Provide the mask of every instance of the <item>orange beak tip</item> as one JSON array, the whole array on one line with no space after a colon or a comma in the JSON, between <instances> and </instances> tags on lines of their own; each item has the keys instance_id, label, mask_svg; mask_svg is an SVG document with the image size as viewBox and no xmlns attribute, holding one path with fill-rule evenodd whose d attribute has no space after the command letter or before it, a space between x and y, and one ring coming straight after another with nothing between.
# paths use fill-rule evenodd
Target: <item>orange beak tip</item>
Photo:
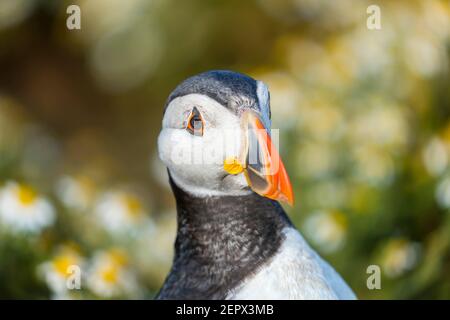
<instances>
[{"instance_id":1,"label":"orange beak tip","mask_svg":"<svg viewBox=\"0 0 450 320\"><path fill-rule=\"evenodd\" d=\"M281 190L284 199L281 200L283 200L287 203L292 207L294 206L295 200L292 189L289 183L289 187L288 190Z\"/></svg>"},{"instance_id":2,"label":"orange beak tip","mask_svg":"<svg viewBox=\"0 0 450 320\"><path fill-rule=\"evenodd\" d=\"M293 195L289 196L286 197L286 201L292 208L294 205L295 201Z\"/></svg>"}]
</instances>

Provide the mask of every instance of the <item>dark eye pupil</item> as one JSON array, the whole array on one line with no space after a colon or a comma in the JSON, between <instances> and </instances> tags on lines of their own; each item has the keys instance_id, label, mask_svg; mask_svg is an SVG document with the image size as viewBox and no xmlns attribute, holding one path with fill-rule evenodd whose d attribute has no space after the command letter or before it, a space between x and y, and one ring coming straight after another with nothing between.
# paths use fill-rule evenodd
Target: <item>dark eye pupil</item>
<instances>
[{"instance_id":1,"label":"dark eye pupil","mask_svg":"<svg viewBox=\"0 0 450 320\"><path fill-rule=\"evenodd\" d=\"M202 121L200 117L201 116L195 115L190 119L190 124L191 128L200 128L202 125Z\"/></svg>"},{"instance_id":2,"label":"dark eye pupil","mask_svg":"<svg viewBox=\"0 0 450 320\"><path fill-rule=\"evenodd\" d=\"M200 113L196 107L194 107L190 116L189 122L187 126L187 130L192 134L198 136L202 136L203 134L203 121Z\"/></svg>"}]
</instances>

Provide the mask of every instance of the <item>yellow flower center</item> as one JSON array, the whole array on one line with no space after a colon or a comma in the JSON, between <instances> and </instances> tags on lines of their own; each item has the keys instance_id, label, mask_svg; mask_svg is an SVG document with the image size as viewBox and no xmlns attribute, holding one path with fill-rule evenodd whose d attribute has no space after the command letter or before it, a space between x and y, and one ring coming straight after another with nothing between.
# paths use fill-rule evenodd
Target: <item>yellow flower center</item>
<instances>
[{"instance_id":1,"label":"yellow flower center","mask_svg":"<svg viewBox=\"0 0 450 320\"><path fill-rule=\"evenodd\" d=\"M104 281L108 283L116 283L118 278L118 270L115 266L111 265L106 267L101 271L101 276Z\"/></svg>"},{"instance_id":2,"label":"yellow flower center","mask_svg":"<svg viewBox=\"0 0 450 320\"><path fill-rule=\"evenodd\" d=\"M29 186L21 185L18 189L18 196L19 202L23 205L27 206L33 204L35 201L37 197L37 193L30 187Z\"/></svg>"},{"instance_id":3,"label":"yellow flower center","mask_svg":"<svg viewBox=\"0 0 450 320\"><path fill-rule=\"evenodd\" d=\"M79 185L82 191L83 197L87 200L91 200L94 195L94 185L92 181L88 177L82 176L78 178Z\"/></svg>"},{"instance_id":4,"label":"yellow flower center","mask_svg":"<svg viewBox=\"0 0 450 320\"><path fill-rule=\"evenodd\" d=\"M75 260L73 257L64 255L63 256L59 256L54 259L53 261L53 265L56 271L60 274L66 276L68 275L68 269L70 266L75 264Z\"/></svg>"},{"instance_id":5,"label":"yellow flower center","mask_svg":"<svg viewBox=\"0 0 450 320\"><path fill-rule=\"evenodd\" d=\"M126 206L127 207L130 214L135 217L139 216L142 211L142 206L139 200L135 196L131 195L127 195L124 197L124 201Z\"/></svg>"},{"instance_id":6,"label":"yellow flower center","mask_svg":"<svg viewBox=\"0 0 450 320\"><path fill-rule=\"evenodd\" d=\"M337 226L342 230L346 230L347 228L347 221L346 217L343 213L339 212L333 212L332 215L333 219Z\"/></svg>"},{"instance_id":7,"label":"yellow flower center","mask_svg":"<svg viewBox=\"0 0 450 320\"><path fill-rule=\"evenodd\" d=\"M116 265L119 266L124 266L127 262L127 257L123 251L121 249L113 248L114 249L110 249L108 253L108 258L110 259L111 263Z\"/></svg>"}]
</instances>

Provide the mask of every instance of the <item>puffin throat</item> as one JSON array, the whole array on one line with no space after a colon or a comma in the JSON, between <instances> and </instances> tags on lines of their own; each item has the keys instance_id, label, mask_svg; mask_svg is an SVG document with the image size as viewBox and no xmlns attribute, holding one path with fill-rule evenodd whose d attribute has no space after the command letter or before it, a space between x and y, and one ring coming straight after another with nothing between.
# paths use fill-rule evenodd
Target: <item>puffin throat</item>
<instances>
[{"instance_id":1,"label":"puffin throat","mask_svg":"<svg viewBox=\"0 0 450 320\"><path fill-rule=\"evenodd\" d=\"M283 229L292 225L282 207L275 201L253 193L247 195L198 197L192 195L181 189L170 179L170 183L177 203L177 236L175 244L175 255L172 268L158 296L161 299L223 299L246 279L256 273L261 266L269 262L278 251L284 239Z\"/></svg>"}]
</instances>

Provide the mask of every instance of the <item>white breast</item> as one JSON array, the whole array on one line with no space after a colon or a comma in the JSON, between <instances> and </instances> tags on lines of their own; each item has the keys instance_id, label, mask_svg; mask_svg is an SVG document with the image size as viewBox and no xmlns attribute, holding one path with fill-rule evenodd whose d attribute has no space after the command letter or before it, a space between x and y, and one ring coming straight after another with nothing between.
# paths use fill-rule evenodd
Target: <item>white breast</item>
<instances>
[{"instance_id":1,"label":"white breast","mask_svg":"<svg viewBox=\"0 0 450 320\"><path fill-rule=\"evenodd\" d=\"M243 283L237 288L230 292L227 299L309 299L356 299L355 295L338 273L313 250L309 246L298 231L293 228L287 228L283 231L286 237L279 251L268 264L264 266L254 275Z\"/></svg>"}]
</instances>

